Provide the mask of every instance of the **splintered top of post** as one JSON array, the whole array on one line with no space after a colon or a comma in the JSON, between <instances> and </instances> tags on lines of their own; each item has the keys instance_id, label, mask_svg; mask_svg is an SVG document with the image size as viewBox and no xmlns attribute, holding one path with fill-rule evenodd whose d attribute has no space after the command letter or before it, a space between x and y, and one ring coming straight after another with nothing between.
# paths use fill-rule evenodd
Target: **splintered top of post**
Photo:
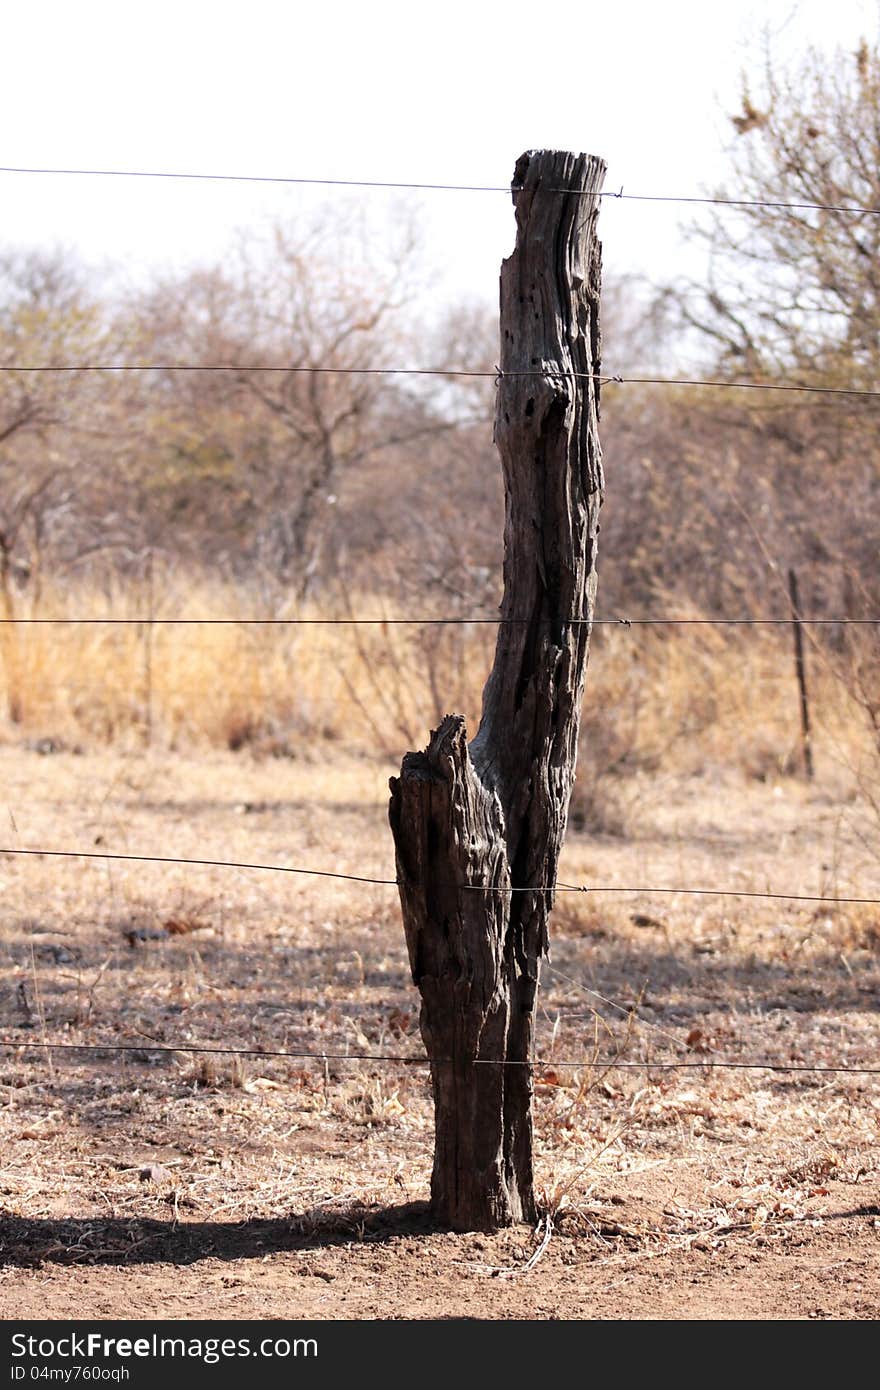
<instances>
[{"instance_id":1,"label":"splintered top of post","mask_svg":"<svg viewBox=\"0 0 880 1390\"><path fill-rule=\"evenodd\" d=\"M600 191L607 167L602 157L579 153L549 150L531 150L523 153L517 161L511 186L514 204L520 194L547 191L592 195Z\"/></svg>"}]
</instances>

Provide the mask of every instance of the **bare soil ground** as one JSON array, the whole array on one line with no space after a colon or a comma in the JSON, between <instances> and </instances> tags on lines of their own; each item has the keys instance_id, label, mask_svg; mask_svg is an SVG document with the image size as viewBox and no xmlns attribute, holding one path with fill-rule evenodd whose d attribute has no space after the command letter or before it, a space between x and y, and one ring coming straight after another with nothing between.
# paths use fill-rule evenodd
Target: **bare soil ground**
<instances>
[{"instance_id":1,"label":"bare soil ground","mask_svg":"<svg viewBox=\"0 0 880 1390\"><path fill-rule=\"evenodd\" d=\"M820 1066L880 1066L880 908L648 892L658 885L880 897L876 826L846 788L705 771L701 776L632 778L615 786L615 816L625 835L570 834L560 880L640 890L559 895L551 959L543 980L536 1104L537 1173L547 1224L486 1236L432 1231L425 1215L433 1130L425 1069L420 1064L344 1060L357 1052L416 1059L422 1054L394 888L233 869L0 856L0 1033L11 1045L0 1053L0 1299L4 1317L438 1318L875 1318L880 1312L880 1076L717 1068L717 1061ZM392 879L393 855L385 813L390 766L323 750L295 759L220 753L186 755L48 752L2 748L4 846L170 854L322 868ZM186 1044L247 1049L248 1057L182 1052ZM44 1040L93 1045L94 1052L39 1050ZM328 1061L271 1053L328 1053Z\"/></svg>"}]
</instances>

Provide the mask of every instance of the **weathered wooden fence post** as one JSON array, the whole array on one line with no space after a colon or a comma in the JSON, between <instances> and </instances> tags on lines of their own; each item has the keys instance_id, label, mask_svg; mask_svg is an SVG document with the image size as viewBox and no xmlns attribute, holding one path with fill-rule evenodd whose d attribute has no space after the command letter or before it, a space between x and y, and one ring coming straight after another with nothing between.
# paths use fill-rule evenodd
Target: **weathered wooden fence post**
<instances>
[{"instance_id":1,"label":"weathered wooden fence post","mask_svg":"<svg viewBox=\"0 0 880 1390\"><path fill-rule=\"evenodd\" d=\"M788 574L789 594L793 624L795 670L798 687L801 724L801 740L805 774L808 779L812 780L814 775L810 715L806 679L806 670L801 617L796 571L789 567Z\"/></svg>"},{"instance_id":2,"label":"weathered wooden fence post","mask_svg":"<svg viewBox=\"0 0 880 1390\"><path fill-rule=\"evenodd\" d=\"M390 816L412 976L422 995L421 1029L431 1066L436 1119L431 1208L436 1219L458 1230L487 1229L536 1217L533 1187L531 1055L540 960L548 946L547 925L575 767L579 721L596 587L596 549L603 480L598 432L601 250L595 227L605 164L596 157L540 150L520 157L512 181L518 240L501 273L501 358L495 424L506 495L504 591L494 664L484 691L481 724L469 748L462 716L446 715L423 752L407 754L391 787Z\"/></svg>"}]
</instances>

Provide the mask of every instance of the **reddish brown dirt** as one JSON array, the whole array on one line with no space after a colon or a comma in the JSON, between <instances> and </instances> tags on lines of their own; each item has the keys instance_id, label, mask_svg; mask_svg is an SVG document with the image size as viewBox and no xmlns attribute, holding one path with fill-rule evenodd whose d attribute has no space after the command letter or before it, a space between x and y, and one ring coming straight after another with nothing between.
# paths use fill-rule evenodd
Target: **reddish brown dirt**
<instances>
[{"instance_id":1,"label":"reddish brown dirt","mask_svg":"<svg viewBox=\"0 0 880 1390\"><path fill-rule=\"evenodd\" d=\"M528 1229L495 1236L458 1236L430 1231L421 1213L392 1208L376 1213L353 1212L317 1234L303 1235L289 1222L213 1223L187 1219L176 1228L170 1223L104 1220L4 1222L5 1272L1 1289L5 1318L335 1318L788 1319L792 1318L875 1319L880 1310L880 1185L830 1184L828 1195L811 1201L809 1213L797 1226L756 1239L755 1232L734 1233L723 1240L664 1233L663 1194L681 1188L654 1182L644 1196L611 1194L604 1204L613 1221L605 1227L597 1203L592 1233L556 1231L539 1263L524 1275L495 1273L521 1267L535 1247ZM627 1222L652 1224L651 1239L616 1234Z\"/></svg>"},{"instance_id":2,"label":"reddish brown dirt","mask_svg":"<svg viewBox=\"0 0 880 1390\"><path fill-rule=\"evenodd\" d=\"M7 857L0 861L0 1022L10 1046L0 1057L0 1300L5 1319L20 1318L874 1318L880 1313L880 1087L866 1072L770 1072L758 1064L877 1066L880 1030L877 908L643 893L560 896L551 963L543 982L535 1113L538 1192L553 1232L538 1256L546 1226L486 1236L431 1231L424 1212L432 1148L429 1096L422 1066L269 1056L270 1051L421 1056L394 890L223 870ZM12 843L298 863L391 877L391 844L384 817L386 767L346 758L290 764L217 754L203 759L49 755L2 749ZM618 804L629 806L626 837L571 836L561 879L612 884L685 883L880 896L863 808L831 788L753 784L734 776L621 784ZM196 1043L248 1049L246 1058L185 1052ZM100 1051L44 1053L37 1042L90 1043ZM722 1059L755 1064L755 1070L717 1070Z\"/></svg>"}]
</instances>

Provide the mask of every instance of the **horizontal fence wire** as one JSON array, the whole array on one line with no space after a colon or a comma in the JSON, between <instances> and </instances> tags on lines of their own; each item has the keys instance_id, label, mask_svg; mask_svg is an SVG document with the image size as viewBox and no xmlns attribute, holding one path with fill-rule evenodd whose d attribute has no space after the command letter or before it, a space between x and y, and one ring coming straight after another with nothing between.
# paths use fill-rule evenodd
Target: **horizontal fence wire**
<instances>
[{"instance_id":1,"label":"horizontal fence wire","mask_svg":"<svg viewBox=\"0 0 880 1390\"><path fill-rule=\"evenodd\" d=\"M366 617L208 618L144 615L127 617L29 617L0 617L0 626L119 625L160 626L239 626L261 627L330 626L451 626L490 625L499 626L532 624L533 618L474 616L439 617ZM658 617L650 618L606 617L565 619L563 626L614 626L626 628L657 626L734 626L738 627L807 625L816 626L868 626L880 624L880 617L803 617L799 615L790 617L726 618Z\"/></svg>"},{"instance_id":2,"label":"horizontal fence wire","mask_svg":"<svg viewBox=\"0 0 880 1390\"><path fill-rule=\"evenodd\" d=\"M15 1050L27 1050L170 1054L183 1053L202 1055L238 1056L265 1059L311 1060L319 1062L360 1062L425 1066L452 1066L460 1064L448 1058L432 1059L411 1054L363 1053L224 1047L213 1045L152 1043L148 1040L138 1044L93 1043L89 1044L0 1038L0 1047ZM507 1059L469 1058L468 1065L539 1068L573 1068L596 1067L645 1071L662 1070L722 1070L869 1075L880 1075L880 1066L794 1063L780 1063L769 1061L734 1061L703 1056L700 1060L629 1061L590 1057L581 1058L513 1060Z\"/></svg>"},{"instance_id":3,"label":"horizontal fence wire","mask_svg":"<svg viewBox=\"0 0 880 1390\"><path fill-rule=\"evenodd\" d=\"M0 166L1 174L119 178L242 183L397 190L496 193L510 194L523 191L522 186L513 184L503 185L458 184L435 182L400 181L241 174L95 168L67 168ZM880 216L880 208L849 204L824 204L819 202L736 198L716 196L625 193L622 185L618 192L607 190L599 192L541 185L539 192L649 203L710 205L783 210L817 211L856 215Z\"/></svg>"},{"instance_id":4,"label":"horizontal fence wire","mask_svg":"<svg viewBox=\"0 0 880 1390\"><path fill-rule=\"evenodd\" d=\"M354 695L324 696L320 698L287 686L282 679L273 688L256 688L222 684L206 691L202 684L150 684L142 679L139 685L121 687L105 684L70 682L51 682L38 679L38 689L27 693L27 706L44 702L54 695L99 696L108 700L143 704L151 696L169 698L198 696L209 705L231 700L254 701L294 707L297 713L308 714L340 709L359 711L366 718L373 718L375 713L368 708L368 701ZM780 673L756 676L749 682L752 688L790 688L791 677ZM440 717L429 693L425 691L417 697L425 713L419 716L422 720ZM393 710L401 720L406 716L392 700L382 710ZM452 700L447 703L453 708L468 701ZM9 685L0 683L0 692L11 693Z\"/></svg>"},{"instance_id":5,"label":"horizontal fence wire","mask_svg":"<svg viewBox=\"0 0 880 1390\"><path fill-rule=\"evenodd\" d=\"M14 374L140 373L153 372L186 373L261 373L360 376L401 376L492 379L499 383L503 378L558 380L591 380L604 385L647 385L816 394L849 397L879 398L880 389L785 383L752 382L680 377L630 376L548 369L541 370L461 369L418 367L356 367L313 365L146 363L89 363L41 365L0 363L0 372Z\"/></svg>"},{"instance_id":6,"label":"horizontal fence wire","mask_svg":"<svg viewBox=\"0 0 880 1390\"><path fill-rule=\"evenodd\" d=\"M642 1028L650 1028L655 1038L662 1039L683 1053L693 1056L693 1048L680 1038L652 1020L647 1019L638 1012L641 1001L641 996L631 1006L626 1006L591 988L555 967L545 958L542 963L542 976L545 971L556 979L617 1012L629 1022L635 1023ZM557 1011L557 1019L573 1019L587 1017L602 1018L601 1014L592 1005L588 1013L565 1011Z\"/></svg>"},{"instance_id":7,"label":"horizontal fence wire","mask_svg":"<svg viewBox=\"0 0 880 1390\"><path fill-rule=\"evenodd\" d=\"M759 1061L750 1061L716 1058L703 1054L697 1061L689 1044L650 1020L644 1019L638 1012L638 1001L629 1007L611 999L545 962L544 967L555 979L615 1010L628 1020L652 1030L652 1035L669 1043L686 1056L680 1061L656 1060L628 1061L619 1054L606 1058L593 1055L583 1058L533 1058L528 1061L480 1058L472 1059L475 1065L527 1066L536 1070L600 1068L607 1072L617 1068L625 1070L724 1070L867 1075L880 1074L880 1066L855 1064ZM0 1047L20 1052L36 1049L47 1051L136 1054L140 1058L154 1053L172 1055L179 1053L322 1062L325 1066L330 1061L426 1066L431 1064L428 1057L410 1054L363 1053L236 1047L224 1047L216 1044L168 1043L144 1034L142 1042L128 1044L52 1042L42 1039L0 1039ZM455 1065L450 1059L434 1059L434 1065ZM583 1015L566 1013L559 1017L578 1018Z\"/></svg>"},{"instance_id":8,"label":"horizontal fence wire","mask_svg":"<svg viewBox=\"0 0 880 1390\"><path fill-rule=\"evenodd\" d=\"M573 892L589 894L614 893L684 895L723 897L738 897L824 904L880 905L880 898L834 895L811 895L793 892L728 888L701 888L670 886L641 885L569 884L560 883L525 886L508 886L461 884L461 890L503 894ZM273 872L393 887L402 887L402 880L344 873L308 867L161 855L11 847L0 847L0 855L149 863L159 863Z\"/></svg>"},{"instance_id":9,"label":"horizontal fence wire","mask_svg":"<svg viewBox=\"0 0 880 1390\"><path fill-rule=\"evenodd\" d=\"M317 697L286 683L293 680L292 675L281 675L272 686L238 686L224 682L206 690L204 684L184 682L172 685L147 680L142 676L137 684L123 686L93 682L54 682L35 677L36 691L28 691L28 705L52 694L93 695L118 700L129 700L142 703L147 696L200 696L204 701L213 702L235 699L292 703L306 712L340 708L363 710L366 701L354 695L324 695ZM773 675L759 678L760 684L789 684L788 677ZM8 693L10 688L8 682L0 687ZM219 670L213 673L219 679L224 673ZM425 704L429 697L425 694L422 698Z\"/></svg>"}]
</instances>

